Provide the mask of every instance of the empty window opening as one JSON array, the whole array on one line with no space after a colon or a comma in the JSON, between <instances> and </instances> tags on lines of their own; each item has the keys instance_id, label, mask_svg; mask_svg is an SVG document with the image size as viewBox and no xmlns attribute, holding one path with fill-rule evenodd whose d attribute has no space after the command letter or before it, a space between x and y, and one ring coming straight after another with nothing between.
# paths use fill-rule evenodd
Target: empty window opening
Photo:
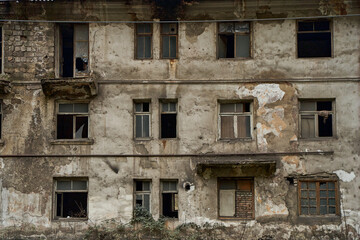
<instances>
[{"instance_id":1,"label":"empty window opening","mask_svg":"<svg viewBox=\"0 0 360 240\"><path fill-rule=\"evenodd\" d=\"M331 37L330 20L320 20L318 21L298 21L298 31L297 35L298 41L298 58L324 57L331 57Z\"/></svg>"},{"instance_id":2,"label":"empty window opening","mask_svg":"<svg viewBox=\"0 0 360 240\"><path fill-rule=\"evenodd\" d=\"M85 179L56 179L55 182L55 218L87 218L87 209L88 187L88 181Z\"/></svg>"},{"instance_id":3,"label":"empty window opening","mask_svg":"<svg viewBox=\"0 0 360 240\"><path fill-rule=\"evenodd\" d=\"M248 220L254 218L254 186L253 179L219 179L219 217L224 218L234 218Z\"/></svg>"},{"instance_id":4,"label":"empty window opening","mask_svg":"<svg viewBox=\"0 0 360 240\"><path fill-rule=\"evenodd\" d=\"M150 103L148 102L136 102L134 103L135 111L135 138L138 139L145 138L149 138L150 136L150 115L151 117L150 108Z\"/></svg>"},{"instance_id":5,"label":"empty window opening","mask_svg":"<svg viewBox=\"0 0 360 240\"><path fill-rule=\"evenodd\" d=\"M177 136L177 130L176 132L177 124L177 103L175 102L162 102L161 105L161 138L176 138Z\"/></svg>"},{"instance_id":6,"label":"empty window opening","mask_svg":"<svg viewBox=\"0 0 360 240\"><path fill-rule=\"evenodd\" d=\"M320 215L335 214L339 215L338 195L337 186L337 181L301 181L299 185L299 203L300 215Z\"/></svg>"},{"instance_id":7,"label":"empty window opening","mask_svg":"<svg viewBox=\"0 0 360 240\"><path fill-rule=\"evenodd\" d=\"M300 101L300 118L301 134L301 138L306 138L329 137L333 137L333 130L334 126L333 119L334 112L333 111L333 101Z\"/></svg>"},{"instance_id":8,"label":"empty window opening","mask_svg":"<svg viewBox=\"0 0 360 240\"><path fill-rule=\"evenodd\" d=\"M176 181L163 181L161 182L162 188L162 214L164 217L173 218L178 218L178 182Z\"/></svg>"},{"instance_id":9,"label":"empty window opening","mask_svg":"<svg viewBox=\"0 0 360 240\"><path fill-rule=\"evenodd\" d=\"M178 24L176 23L166 23L162 24L161 25L161 34L162 54L162 58L170 59L174 59L177 58L177 54L178 36Z\"/></svg>"},{"instance_id":10,"label":"empty window opening","mask_svg":"<svg viewBox=\"0 0 360 240\"><path fill-rule=\"evenodd\" d=\"M69 103L58 104L57 127L57 139L81 139L88 138L88 103L74 103L76 104Z\"/></svg>"},{"instance_id":11,"label":"empty window opening","mask_svg":"<svg viewBox=\"0 0 360 240\"><path fill-rule=\"evenodd\" d=\"M220 139L234 139L251 138L251 116L252 118L251 109L252 106L250 102L243 102L239 103L224 103L220 104L219 123L220 121Z\"/></svg>"},{"instance_id":12,"label":"empty window opening","mask_svg":"<svg viewBox=\"0 0 360 240\"><path fill-rule=\"evenodd\" d=\"M152 57L152 24L148 23L136 24L136 58L139 59L148 59Z\"/></svg>"},{"instance_id":13,"label":"empty window opening","mask_svg":"<svg viewBox=\"0 0 360 240\"><path fill-rule=\"evenodd\" d=\"M59 55L60 61L59 72L62 77L72 77L83 76L88 73L89 38L88 25L86 24L60 24L59 29Z\"/></svg>"},{"instance_id":14,"label":"empty window opening","mask_svg":"<svg viewBox=\"0 0 360 240\"><path fill-rule=\"evenodd\" d=\"M218 58L250 58L250 22L229 22L227 23L219 23L218 48Z\"/></svg>"},{"instance_id":15,"label":"empty window opening","mask_svg":"<svg viewBox=\"0 0 360 240\"><path fill-rule=\"evenodd\" d=\"M151 181L147 180L136 180L135 183L135 207L137 208L141 208L145 209L150 212L151 207L150 203L151 187Z\"/></svg>"}]
</instances>

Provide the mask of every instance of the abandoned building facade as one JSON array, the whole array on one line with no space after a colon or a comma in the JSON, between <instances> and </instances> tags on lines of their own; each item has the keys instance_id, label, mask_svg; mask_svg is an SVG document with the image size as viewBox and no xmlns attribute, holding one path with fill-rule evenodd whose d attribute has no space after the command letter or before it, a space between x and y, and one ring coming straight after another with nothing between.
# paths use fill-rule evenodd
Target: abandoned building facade
<instances>
[{"instance_id":1,"label":"abandoned building facade","mask_svg":"<svg viewBox=\"0 0 360 240\"><path fill-rule=\"evenodd\" d=\"M303 1L299 8L299 1L250 1L246 0L206 1L175 1L171 4L160 1L70 1L54 2L26 1L1 3L1 21L0 130L0 229L33 227L39 231L65 231L69 229L86 230L89 225L112 219L119 222L130 222L135 207L143 207L156 218L163 216L175 226L184 223L216 223L230 226L249 225L249 239L257 239L266 234L278 239L310 239L308 234L314 231L331 239L358 239L360 235L360 24L360 3L356 1Z\"/></svg>"}]
</instances>

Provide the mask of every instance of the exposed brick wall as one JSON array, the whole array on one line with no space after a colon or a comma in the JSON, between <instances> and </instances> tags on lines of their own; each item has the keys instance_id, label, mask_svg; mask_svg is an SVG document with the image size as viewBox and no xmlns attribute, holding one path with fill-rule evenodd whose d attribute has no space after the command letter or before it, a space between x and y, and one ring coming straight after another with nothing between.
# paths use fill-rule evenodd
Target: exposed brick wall
<instances>
[{"instance_id":1,"label":"exposed brick wall","mask_svg":"<svg viewBox=\"0 0 360 240\"><path fill-rule=\"evenodd\" d=\"M243 219L253 219L254 206L253 201L253 194L250 190L249 192L245 191L236 191L236 204L235 209L236 213L236 217Z\"/></svg>"},{"instance_id":2,"label":"exposed brick wall","mask_svg":"<svg viewBox=\"0 0 360 240\"><path fill-rule=\"evenodd\" d=\"M29 80L40 79L54 76L54 33L55 25L52 23L31 23L11 22L3 24L4 38L4 73L9 74L11 79L16 80Z\"/></svg>"}]
</instances>

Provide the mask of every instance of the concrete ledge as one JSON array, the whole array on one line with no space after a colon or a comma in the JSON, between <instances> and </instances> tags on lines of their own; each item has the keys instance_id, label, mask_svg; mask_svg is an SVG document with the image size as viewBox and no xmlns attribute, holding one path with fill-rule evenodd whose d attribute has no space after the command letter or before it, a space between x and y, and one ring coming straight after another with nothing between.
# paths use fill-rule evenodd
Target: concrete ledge
<instances>
[{"instance_id":1,"label":"concrete ledge","mask_svg":"<svg viewBox=\"0 0 360 240\"><path fill-rule=\"evenodd\" d=\"M98 87L96 81L91 78L63 78L61 79L45 79L41 80L42 89L45 95L51 97L57 97L71 99L86 99L91 98L97 95L98 91Z\"/></svg>"},{"instance_id":2,"label":"concrete ledge","mask_svg":"<svg viewBox=\"0 0 360 240\"><path fill-rule=\"evenodd\" d=\"M49 142L53 145L90 145L94 144L94 140L92 139L55 139L57 140L52 140Z\"/></svg>"}]
</instances>

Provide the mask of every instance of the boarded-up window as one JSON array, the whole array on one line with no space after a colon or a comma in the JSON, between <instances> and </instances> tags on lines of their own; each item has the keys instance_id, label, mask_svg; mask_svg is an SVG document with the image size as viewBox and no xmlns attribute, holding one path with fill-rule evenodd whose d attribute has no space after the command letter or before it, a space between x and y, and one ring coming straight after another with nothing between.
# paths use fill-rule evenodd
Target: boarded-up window
<instances>
[{"instance_id":1,"label":"boarded-up window","mask_svg":"<svg viewBox=\"0 0 360 240\"><path fill-rule=\"evenodd\" d=\"M57 126L57 139L81 139L88 138L88 104L86 103L58 103Z\"/></svg>"},{"instance_id":2,"label":"boarded-up window","mask_svg":"<svg viewBox=\"0 0 360 240\"><path fill-rule=\"evenodd\" d=\"M176 138L177 136L177 108L177 103L172 101L170 102L165 100L160 102L161 106L161 138Z\"/></svg>"},{"instance_id":3,"label":"boarded-up window","mask_svg":"<svg viewBox=\"0 0 360 240\"><path fill-rule=\"evenodd\" d=\"M178 184L177 180L169 180L165 181L161 181L161 185L162 189L161 188L162 206L162 214L164 217L173 218L178 218Z\"/></svg>"},{"instance_id":4,"label":"boarded-up window","mask_svg":"<svg viewBox=\"0 0 360 240\"><path fill-rule=\"evenodd\" d=\"M150 127L151 117L150 106L150 102L135 102L134 104L135 120L134 118L135 128L135 138L138 139L145 138L149 138L150 136Z\"/></svg>"},{"instance_id":5,"label":"boarded-up window","mask_svg":"<svg viewBox=\"0 0 360 240\"><path fill-rule=\"evenodd\" d=\"M86 76L89 72L88 65L89 67L89 31L88 24L59 24L59 37L58 41L59 47L59 75L62 77L77 77Z\"/></svg>"},{"instance_id":6,"label":"boarded-up window","mask_svg":"<svg viewBox=\"0 0 360 240\"><path fill-rule=\"evenodd\" d=\"M250 39L250 22L228 22L224 23L219 23L218 28L218 58L250 58L250 48L251 44Z\"/></svg>"},{"instance_id":7,"label":"boarded-up window","mask_svg":"<svg viewBox=\"0 0 360 240\"><path fill-rule=\"evenodd\" d=\"M161 54L162 58L169 59L173 59L177 58L178 50L177 51L178 41L178 24L176 23L163 23L165 24L161 24L161 41L162 49Z\"/></svg>"},{"instance_id":8,"label":"boarded-up window","mask_svg":"<svg viewBox=\"0 0 360 240\"><path fill-rule=\"evenodd\" d=\"M301 181L299 185L299 205L300 215L320 215L335 214L339 215L339 199L338 192L337 181Z\"/></svg>"},{"instance_id":9,"label":"boarded-up window","mask_svg":"<svg viewBox=\"0 0 360 240\"><path fill-rule=\"evenodd\" d=\"M220 139L232 139L251 138L251 102L241 102L239 103L221 103L220 106L219 120L220 124Z\"/></svg>"},{"instance_id":10,"label":"boarded-up window","mask_svg":"<svg viewBox=\"0 0 360 240\"><path fill-rule=\"evenodd\" d=\"M54 212L55 219L66 218L66 219L71 218L87 218L87 209L88 187L88 180L83 178L60 178L54 180L55 188L54 186L55 191Z\"/></svg>"},{"instance_id":11,"label":"boarded-up window","mask_svg":"<svg viewBox=\"0 0 360 240\"><path fill-rule=\"evenodd\" d=\"M219 217L227 218L250 219L254 219L254 188L253 179L219 179Z\"/></svg>"},{"instance_id":12,"label":"boarded-up window","mask_svg":"<svg viewBox=\"0 0 360 240\"><path fill-rule=\"evenodd\" d=\"M135 192L134 200L135 202L135 207L140 207L145 209L150 212L151 208L151 203L150 205L151 197L150 199L151 193L151 181L149 180L137 180L136 179L134 188Z\"/></svg>"},{"instance_id":13,"label":"boarded-up window","mask_svg":"<svg viewBox=\"0 0 360 240\"><path fill-rule=\"evenodd\" d=\"M334 102L325 100L314 101L310 100L301 100L300 103L300 134L301 138L308 138L329 137L333 137L334 126L333 119L334 113L333 108Z\"/></svg>"},{"instance_id":14,"label":"boarded-up window","mask_svg":"<svg viewBox=\"0 0 360 240\"><path fill-rule=\"evenodd\" d=\"M331 57L331 47L332 43L331 36L330 21L325 19L314 21L313 20L307 21L299 21L297 26L298 54L299 58L324 57Z\"/></svg>"},{"instance_id":15,"label":"boarded-up window","mask_svg":"<svg viewBox=\"0 0 360 240\"><path fill-rule=\"evenodd\" d=\"M139 24L136 24L136 58L139 59L148 59L152 57L152 24L148 23L143 23Z\"/></svg>"}]
</instances>

